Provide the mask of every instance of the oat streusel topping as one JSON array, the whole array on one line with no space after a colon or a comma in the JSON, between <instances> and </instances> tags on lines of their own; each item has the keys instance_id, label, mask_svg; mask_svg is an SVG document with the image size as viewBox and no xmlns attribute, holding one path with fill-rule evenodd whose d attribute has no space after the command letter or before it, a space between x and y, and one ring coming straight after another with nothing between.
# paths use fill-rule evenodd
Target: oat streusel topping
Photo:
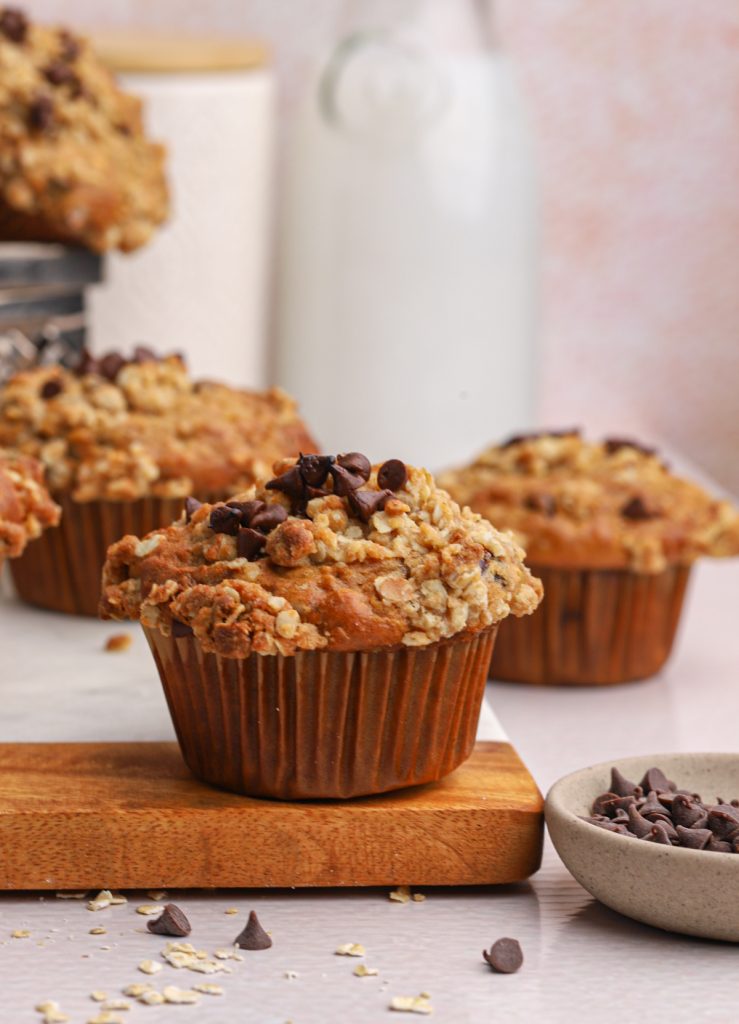
<instances>
[{"instance_id":1,"label":"oat streusel topping","mask_svg":"<svg viewBox=\"0 0 739 1024\"><path fill-rule=\"evenodd\" d=\"M353 453L340 457L312 456L276 463L277 479L253 487L227 504L189 504L181 520L142 539L129 535L110 548L103 576L102 617L140 619L143 625L177 637L194 633L204 650L230 657L244 657L251 653L289 655L301 650L372 650L396 645L423 646L463 632L477 632L511 615L533 613L542 598L542 587L523 563L524 554L509 534L501 533L479 515L459 508L425 470L394 464L390 473ZM378 476L396 489L379 488Z\"/></svg>"},{"instance_id":2,"label":"oat streusel topping","mask_svg":"<svg viewBox=\"0 0 739 1024\"><path fill-rule=\"evenodd\" d=\"M86 39L59 28L33 24L17 8L0 7L0 238L15 240L63 241L101 251L113 249L132 250L146 243L169 211L163 147L148 140L143 131L140 100L121 91Z\"/></svg>"},{"instance_id":3,"label":"oat streusel topping","mask_svg":"<svg viewBox=\"0 0 739 1024\"><path fill-rule=\"evenodd\" d=\"M42 466L34 459L0 449L0 566L6 557L17 557L22 553L28 541L37 538L45 527L57 525L59 518L59 508L51 499L43 482Z\"/></svg>"},{"instance_id":4,"label":"oat streusel topping","mask_svg":"<svg viewBox=\"0 0 739 1024\"><path fill-rule=\"evenodd\" d=\"M77 374L59 367L42 367L16 374L0 392L0 443L37 457L43 464L51 493L68 493L80 503L97 499L129 501L145 496L178 497L193 494L220 496L251 485L257 477L266 475L274 459L314 449L314 442L298 416L294 401L278 389L262 392L241 391L213 382L192 382L180 357L172 356L155 362L145 351L142 362L125 362L114 353L92 366L94 371Z\"/></svg>"},{"instance_id":5,"label":"oat streusel topping","mask_svg":"<svg viewBox=\"0 0 739 1024\"><path fill-rule=\"evenodd\" d=\"M616 438L588 443L575 431L520 437L483 452L471 466L442 474L440 481L458 501L514 532L533 565L578 568L627 568L639 572L658 573L671 564L688 564L703 555L726 556L739 554L739 515L730 503L710 497L701 487L673 475L654 451L632 441Z\"/></svg>"}]
</instances>

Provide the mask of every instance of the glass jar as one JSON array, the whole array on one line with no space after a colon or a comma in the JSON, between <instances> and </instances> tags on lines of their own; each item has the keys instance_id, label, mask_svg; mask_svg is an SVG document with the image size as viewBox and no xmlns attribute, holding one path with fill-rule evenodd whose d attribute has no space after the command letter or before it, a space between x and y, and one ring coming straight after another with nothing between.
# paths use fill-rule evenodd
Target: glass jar
<instances>
[{"instance_id":1,"label":"glass jar","mask_svg":"<svg viewBox=\"0 0 739 1024\"><path fill-rule=\"evenodd\" d=\"M533 165L525 119L510 64L494 43L489 5L475 0L381 0L368 4L355 0L345 5L338 44L314 70L299 107L289 142L279 255L277 326L277 381L298 397L302 410L326 450L362 449L375 461L396 456L437 469L469 457L490 440L527 427L532 421L536 266L536 210Z\"/></svg>"}]
</instances>

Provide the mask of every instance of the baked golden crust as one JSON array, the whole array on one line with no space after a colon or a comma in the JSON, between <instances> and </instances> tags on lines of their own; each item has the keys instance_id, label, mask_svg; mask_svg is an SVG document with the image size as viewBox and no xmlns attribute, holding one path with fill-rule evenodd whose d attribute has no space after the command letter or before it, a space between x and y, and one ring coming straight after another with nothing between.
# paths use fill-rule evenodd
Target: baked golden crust
<instances>
[{"instance_id":1,"label":"baked golden crust","mask_svg":"<svg viewBox=\"0 0 739 1024\"><path fill-rule=\"evenodd\" d=\"M43 483L42 466L34 459L0 449L0 564L8 557L17 557L22 553L28 541L37 538L45 527L56 525L59 520L60 510L50 497Z\"/></svg>"},{"instance_id":2,"label":"baked golden crust","mask_svg":"<svg viewBox=\"0 0 739 1024\"><path fill-rule=\"evenodd\" d=\"M520 616L536 610L543 588L523 563L524 553L511 538L474 513L459 508L425 470L407 467L407 479L393 478L394 494L377 486L378 470L366 464L358 500L337 493L339 482L320 484L298 509L288 493L261 484L238 496L231 505L203 505L168 527L141 539L129 535L110 548L104 572L101 612L104 618L133 618L167 636L178 630L193 631L204 649L229 657L245 657L251 653L291 655L300 650L366 651L400 645L421 646L462 633L481 631L511 614ZM274 471L287 474L304 460L283 460ZM239 525L239 515L250 517L251 529ZM268 519L263 540L256 525L264 520Z\"/></svg>"},{"instance_id":3,"label":"baked golden crust","mask_svg":"<svg viewBox=\"0 0 739 1024\"><path fill-rule=\"evenodd\" d=\"M442 474L440 481L456 500L515 533L533 565L567 568L625 568L640 572L656 573L673 564L687 565L702 555L727 556L739 554L739 514L728 502L714 499L698 486L673 475L653 451L635 443L617 439L592 444L575 432L525 437L485 451L470 466Z\"/></svg>"},{"instance_id":4,"label":"baked golden crust","mask_svg":"<svg viewBox=\"0 0 739 1024\"><path fill-rule=\"evenodd\" d=\"M241 391L213 382L192 383L180 358L173 356L161 360L123 363L111 380L97 373L76 374L57 366L38 368L16 374L0 392L0 443L41 459L51 493L68 493L77 501L103 500L126 501L146 496L171 497L222 495L251 485L257 477L266 475L274 459L315 449L314 442L299 417L293 400L278 389L262 392Z\"/></svg>"},{"instance_id":5,"label":"baked golden crust","mask_svg":"<svg viewBox=\"0 0 739 1024\"><path fill-rule=\"evenodd\" d=\"M148 140L143 131L140 99L122 92L86 40L61 29L32 24L15 8L3 7L0 13L0 237L6 240L35 240L81 244L98 252L115 248L131 251L146 243L168 213L168 194L164 172L165 148Z\"/></svg>"}]
</instances>

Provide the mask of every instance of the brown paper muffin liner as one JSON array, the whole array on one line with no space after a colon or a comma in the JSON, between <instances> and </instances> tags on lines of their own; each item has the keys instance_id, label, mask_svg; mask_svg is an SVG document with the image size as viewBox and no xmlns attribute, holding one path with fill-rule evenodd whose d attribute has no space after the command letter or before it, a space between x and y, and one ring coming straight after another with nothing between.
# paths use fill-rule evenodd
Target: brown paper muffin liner
<instances>
[{"instance_id":1,"label":"brown paper muffin liner","mask_svg":"<svg viewBox=\"0 0 739 1024\"><path fill-rule=\"evenodd\" d=\"M466 760L472 751L497 627L458 637L429 646L356 653L334 652L300 652L293 656L250 656L239 660L204 652L195 637L166 638L157 630L145 629L160 675L184 759L195 776L217 786L247 795L290 799L350 798L438 780Z\"/></svg>"},{"instance_id":2,"label":"brown paper muffin liner","mask_svg":"<svg viewBox=\"0 0 739 1024\"><path fill-rule=\"evenodd\" d=\"M536 684L567 684L571 685L612 684L638 680L654 675L665 663L670 653L677 628L690 570L689 566L673 566L658 574L637 573L626 570L583 570L551 568L532 565L530 570L544 582L544 599L540 607L531 617L505 620L500 631L490 673L495 679Z\"/></svg>"},{"instance_id":3,"label":"brown paper muffin liner","mask_svg":"<svg viewBox=\"0 0 739 1024\"><path fill-rule=\"evenodd\" d=\"M95 501L82 503L65 496L55 496L63 511L58 527L48 529L37 539L29 544L20 558L11 561L12 577L19 597L29 603L46 609L80 615L97 616L102 570L108 547L126 534L142 535L152 530L168 525L181 515L184 502L183 498L163 498L149 497L130 502Z\"/></svg>"}]
</instances>

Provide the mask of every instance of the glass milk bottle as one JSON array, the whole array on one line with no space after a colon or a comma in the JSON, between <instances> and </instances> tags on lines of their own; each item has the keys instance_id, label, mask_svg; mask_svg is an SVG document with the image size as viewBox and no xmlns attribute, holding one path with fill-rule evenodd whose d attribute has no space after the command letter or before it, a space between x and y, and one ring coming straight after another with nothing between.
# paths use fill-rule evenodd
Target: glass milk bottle
<instances>
[{"instance_id":1,"label":"glass milk bottle","mask_svg":"<svg viewBox=\"0 0 739 1024\"><path fill-rule=\"evenodd\" d=\"M342 36L331 54L320 64L298 110L288 146L280 245L277 318L277 382L294 394L325 451L362 450L374 461L395 456L436 470L468 458L492 440L531 425L533 400L536 214L533 167L524 117L509 62L495 46L487 4L470 0L358 0L346 4Z\"/></svg>"}]
</instances>

